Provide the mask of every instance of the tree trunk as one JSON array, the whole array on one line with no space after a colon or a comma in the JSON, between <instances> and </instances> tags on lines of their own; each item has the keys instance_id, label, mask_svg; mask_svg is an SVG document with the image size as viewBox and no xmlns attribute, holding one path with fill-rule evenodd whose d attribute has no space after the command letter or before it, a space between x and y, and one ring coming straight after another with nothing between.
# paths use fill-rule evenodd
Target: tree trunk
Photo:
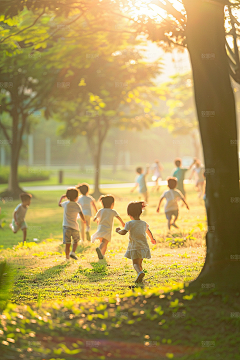
<instances>
[{"instance_id":1,"label":"tree trunk","mask_svg":"<svg viewBox=\"0 0 240 360\"><path fill-rule=\"evenodd\" d=\"M96 200L102 195L99 188L100 182L100 171L101 157L102 145L100 142L98 145L98 150L95 156L94 163L95 167L94 182L94 191L92 195Z\"/></svg>"},{"instance_id":2,"label":"tree trunk","mask_svg":"<svg viewBox=\"0 0 240 360\"><path fill-rule=\"evenodd\" d=\"M191 134L194 150L195 157L198 159L200 159L201 155L201 150L199 140L197 135L195 131L194 130Z\"/></svg>"},{"instance_id":3,"label":"tree trunk","mask_svg":"<svg viewBox=\"0 0 240 360\"><path fill-rule=\"evenodd\" d=\"M206 238L207 248L207 253L204 266L198 278L190 285L194 287L208 288L213 287L218 288L239 289L240 279L238 275L240 271L240 201L236 119L235 102L229 75L228 62L225 47L224 12L224 5L200 0L183 0L187 14L187 44L192 66L196 105L204 154L206 173L206 201L208 224L208 230Z\"/></svg>"},{"instance_id":4,"label":"tree trunk","mask_svg":"<svg viewBox=\"0 0 240 360\"><path fill-rule=\"evenodd\" d=\"M12 134L11 153L11 157L10 174L8 184L8 189L1 193L2 198L3 197L11 197L15 199L19 199L19 195L24 191L19 187L18 176L18 165L22 139L18 139L18 135L19 131L18 126L19 121L18 120L18 115L16 112L13 116L12 123Z\"/></svg>"}]
</instances>

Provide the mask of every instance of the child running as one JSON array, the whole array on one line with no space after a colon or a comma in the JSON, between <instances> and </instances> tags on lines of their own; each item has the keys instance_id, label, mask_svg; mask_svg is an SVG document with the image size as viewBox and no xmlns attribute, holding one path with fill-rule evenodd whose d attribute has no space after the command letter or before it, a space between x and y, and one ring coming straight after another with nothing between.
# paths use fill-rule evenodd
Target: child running
<instances>
[{"instance_id":1,"label":"child running","mask_svg":"<svg viewBox=\"0 0 240 360\"><path fill-rule=\"evenodd\" d=\"M138 176L137 176L135 181L136 183L134 187L131 191L132 193L138 186L139 188L139 192L143 197L145 202L147 203L148 201L148 191L146 181L146 177L149 171L149 167L146 167L146 169L144 173L142 167L138 167L136 170Z\"/></svg>"},{"instance_id":2,"label":"child running","mask_svg":"<svg viewBox=\"0 0 240 360\"><path fill-rule=\"evenodd\" d=\"M158 192L160 188L159 181L161 181L162 177L161 173L163 169L162 165L160 164L159 160L155 160L155 162L152 167L153 171L153 173L152 180L155 181L155 187L153 187L153 192L155 188Z\"/></svg>"},{"instance_id":3,"label":"child running","mask_svg":"<svg viewBox=\"0 0 240 360\"><path fill-rule=\"evenodd\" d=\"M103 259L107 249L108 244L111 240L113 220L115 216L121 223L123 227L125 224L117 212L113 209L114 205L114 197L111 195L104 195L106 196L101 196L99 200L102 202L103 208L98 211L93 220L94 221L98 220L98 225L97 232L91 236L91 240L93 244L97 238L100 240L100 246L96 248L96 251L99 259Z\"/></svg>"},{"instance_id":4,"label":"child running","mask_svg":"<svg viewBox=\"0 0 240 360\"><path fill-rule=\"evenodd\" d=\"M142 262L144 258L151 258L151 254L147 240L146 233L150 238L152 243L156 245L156 241L153 237L148 224L140 219L140 215L142 214L142 209L147 205L143 202L129 202L127 209L127 213L132 221L126 222L124 229L117 228L116 232L121 235L125 235L129 230L129 244L126 252L124 256L132 260L134 269L137 273L136 283L140 283L145 275L142 266Z\"/></svg>"},{"instance_id":5,"label":"child running","mask_svg":"<svg viewBox=\"0 0 240 360\"><path fill-rule=\"evenodd\" d=\"M15 209L13 215L12 223L10 225L11 230L12 228L13 233L17 233L17 232L20 228L23 232L23 245L26 240L27 232L27 225L25 221L26 212L27 212L29 206L30 206L32 195L27 193L22 193L20 196L21 202Z\"/></svg>"},{"instance_id":6,"label":"child running","mask_svg":"<svg viewBox=\"0 0 240 360\"><path fill-rule=\"evenodd\" d=\"M76 260L78 259L75 253L79 240L80 240L79 227L77 220L78 214L79 214L83 222L86 222L80 205L77 203L79 195L79 192L77 188L69 188L64 196L63 194L59 201L58 205L64 209L63 222L63 244L65 244L65 249L66 259L68 262L70 257ZM71 241L71 237L73 241L72 250L70 253ZM66 198L69 200L63 202L61 201Z\"/></svg>"},{"instance_id":7,"label":"child running","mask_svg":"<svg viewBox=\"0 0 240 360\"><path fill-rule=\"evenodd\" d=\"M86 237L89 242L90 240L90 232L89 234L90 228L90 224L92 213L92 207L91 209L92 206L97 214L97 208L95 204L95 200L89 195L89 186L87 183L83 183L79 185L78 184L77 189L80 191L81 195L78 199L78 201L77 201L80 205L86 221ZM84 242L85 239L85 224L81 218L81 237Z\"/></svg>"},{"instance_id":8,"label":"child running","mask_svg":"<svg viewBox=\"0 0 240 360\"><path fill-rule=\"evenodd\" d=\"M176 158L175 161L176 168L173 173L173 177L177 178L177 189L182 193L185 198L186 196L186 194L184 186L184 181L186 172L192 168L196 162L196 158L193 159L193 162L189 167L185 168L182 167L182 162L180 158Z\"/></svg>"},{"instance_id":9,"label":"child running","mask_svg":"<svg viewBox=\"0 0 240 360\"><path fill-rule=\"evenodd\" d=\"M177 179L173 177L168 177L167 181L168 183L169 190L165 191L161 197L159 203L158 207L156 211L159 212L161 204L164 198L166 199L165 210L165 214L168 221L168 229L170 230L172 226L176 228L178 228L177 224L176 226L176 221L178 217L179 213L178 204L178 200L180 199L183 201L189 211L189 207L185 200L185 199L182 193L178 190L176 190L177 184ZM172 222L172 217L174 218Z\"/></svg>"},{"instance_id":10,"label":"child running","mask_svg":"<svg viewBox=\"0 0 240 360\"><path fill-rule=\"evenodd\" d=\"M204 194L204 187L205 183L204 172L204 167L201 163L200 160L196 160L195 165L193 168L189 178L190 181L192 178L194 174L196 178L196 182L195 184L196 188L199 193L199 198L201 198Z\"/></svg>"}]
</instances>

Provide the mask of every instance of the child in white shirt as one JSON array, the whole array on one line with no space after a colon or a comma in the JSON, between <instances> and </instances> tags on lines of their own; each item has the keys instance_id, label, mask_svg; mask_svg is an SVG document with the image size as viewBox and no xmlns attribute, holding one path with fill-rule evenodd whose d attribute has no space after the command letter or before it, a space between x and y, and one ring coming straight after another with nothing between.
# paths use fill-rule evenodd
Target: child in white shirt
<instances>
[{"instance_id":1,"label":"child in white shirt","mask_svg":"<svg viewBox=\"0 0 240 360\"><path fill-rule=\"evenodd\" d=\"M78 184L77 189L80 191L81 195L78 199L78 202L81 206L86 222L86 237L89 242L90 240L90 232L89 234L90 228L90 223L92 215L92 206L94 209L96 214L97 212L97 208L95 204L95 200L89 195L89 186L87 183L83 183L79 185ZM85 224L81 219L81 236L83 242L85 239Z\"/></svg>"},{"instance_id":2,"label":"child in white shirt","mask_svg":"<svg viewBox=\"0 0 240 360\"><path fill-rule=\"evenodd\" d=\"M184 195L178 190L176 190L177 184L177 178L173 177L168 177L167 182L168 180L168 184L169 190L165 191L161 197L160 198L158 207L156 211L159 212L161 204L164 198L166 199L165 210L165 214L168 221L168 229L170 230L171 226L178 228L177 224L176 226L176 221L178 217L179 213L178 202L179 199L183 201L189 211L189 207L185 200ZM172 218L173 216L174 220L172 222Z\"/></svg>"},{"instance_id":3,"label":"child in white shirt","mask_svg":"<svg viewBox=\"0 0 240 360\"><path fill-rule=\"evenodd\" d=\"M13 215L13 219L11 224L10 225L11 230L12 228L13 233L18 233L16 232L20 229L20 227L23 232L23 244L26 240L27 232L27 225L25 221L26 212L27 212L29 206L30 206L32 195L27 193L23 193L20 195L21 201L21 202L15 209Z\"/></svg>"},{"instance_id":4,"label":"child in white shirt","mask_svg":"<svg viewBox=\"0 0 240 360\"><path fill-rule=\"evenodd\" d=\"M102 202L103 208L98 211L93 220L94 221L98 220L98 226L97 231L96 233L92 235L91 240L93 244L97 238L98 239L100 240L100 245L96 250L99 259L103 259L109 242L111 241L112 230L113 220L115 216L121 223L123 227L125 224L117 212L113 209L114 203L114 197L111 195L104 195L106 196L101 196L99 200Z\"/></svg>"},{"instance_id":5,"label":"child in white shirt","mask_svg":"<svg viewBox=\"0 0 240 360\"><path fill-rule=\"evenodd\" d=\"M77 220L79 214L83 222L85 222L85 220L81 207L77 202L79 195L78 189L74 188L69 188L66 193L66 195L62 195L59 201L58 205L64 209L63 222L63 243L65 246L66 260L69 260L69 256L70 257L76 260L78 259L75 253L78 243L80 239L79 230L79 226ZM73 241L72 251L70 253L71 241L71 237ZM65 197L69 201L62 202Z\"/></svg>"}]
</instances>

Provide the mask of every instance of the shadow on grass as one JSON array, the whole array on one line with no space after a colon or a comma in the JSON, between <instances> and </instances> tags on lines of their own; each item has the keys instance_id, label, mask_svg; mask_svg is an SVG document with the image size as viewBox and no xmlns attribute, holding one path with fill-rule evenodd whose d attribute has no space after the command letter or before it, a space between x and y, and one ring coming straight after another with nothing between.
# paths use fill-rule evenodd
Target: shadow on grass
<instances>
[{"instance_id":1,"label":"shadow on grass","mask_svg":"<svg viewBox=\"0 0 240 360\"><path fill-rule=\"evenodd\" d=\"M43 272L40 273L33 278L32 282L38 283L41 282L45 282L49 279L51 278L51 280L55 278L57 276L68 266L69 266L69 263L65 262L64 263L54 266L48 269Z\"/></svg>"},{"instance_id":2,"label":"shadow on grass","mask_svg":"<svg viewBox=\"0 0 240 360\"><path fill-rule=\"evenodd\" d=\"M90 265L92 266L92 270L91 268L86 268L84 269L80 266L73 276L73 277L77 278L80 274L82 274L87 277L90 282L98 282L100 281L109 275L107 265L108 267L108 265L105 259L101 259L103 260L99 260L96 262L91 262Z\"/></svg>"}]
</instances>

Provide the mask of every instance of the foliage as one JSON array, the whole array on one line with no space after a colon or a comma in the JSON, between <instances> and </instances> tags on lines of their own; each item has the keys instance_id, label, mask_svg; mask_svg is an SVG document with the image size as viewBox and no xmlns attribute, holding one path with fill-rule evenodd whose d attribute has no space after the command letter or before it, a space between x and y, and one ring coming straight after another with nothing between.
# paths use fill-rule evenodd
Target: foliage
<instances>
[{"instance_id":1,"label":"foliage","mask_svg":"<svg viewBox=\"0 0 240 360\"><path fill-rule=\"evenodd\" d=\"M173 134L180 135L185 135L191 133L197 129L198 125L194 102L193 85L192 77L190 73L183 74L177 74L171 77L170 81L161 85L160 89L165 93L168 109L167 113L164 117L164 127L167 127Z\"/></svg>"},{"instance_id":2,"label":"foliage","mask_svg":"<svg viewBox=\"0 0 240 360\"><path fill-rule=\"evenodd\" d=\"M201 290L198 295L187 288L180 286L149 290L135 289L122 296L108 297L103 301L96 298L86 302L74 301L53 302L46 304L27 306L15 306L10 304L1 317L0 343L2 359L6 360L19 357L29 360L34 359L63 359L67 360L78 359L85 360L102 359L141 359L145 358L152 359L180 357L182 360L199 359L213 360L222 357L232 360L239 360L237 331L239 326L239 318L237 308L240 293L234 293L229 297L212 289L208 290Z\"/></svg>"},{"instance_id":3,"label":"foliage","mask_svg":"<svg viewBox=\"0 0 240 360\"><path fill-rule=\"evenodd\" d=\"M44 170L43 169L31 168L24 166L19 166L18 170L19 174L19 181L22 182L28 182L35 181L48 180L50 177L50 171ZM3 184L7 184L8 182L9 175L10 171L9 167L5 166L7 167L0 167L0 183Z\"/></svg>"},{"instance_id":4,"label":"foliage","mask_svg":"<svg viewBox=\"0 0 240 360\"><path fill-rule=\"evenodd\" d=\"M2 261L1 263L0 261L0 312L5 308L8 301L10 297L10 292L12 288L13 284L14 272L12 268L6 261Z\"/></svg>"}]
</instances>

